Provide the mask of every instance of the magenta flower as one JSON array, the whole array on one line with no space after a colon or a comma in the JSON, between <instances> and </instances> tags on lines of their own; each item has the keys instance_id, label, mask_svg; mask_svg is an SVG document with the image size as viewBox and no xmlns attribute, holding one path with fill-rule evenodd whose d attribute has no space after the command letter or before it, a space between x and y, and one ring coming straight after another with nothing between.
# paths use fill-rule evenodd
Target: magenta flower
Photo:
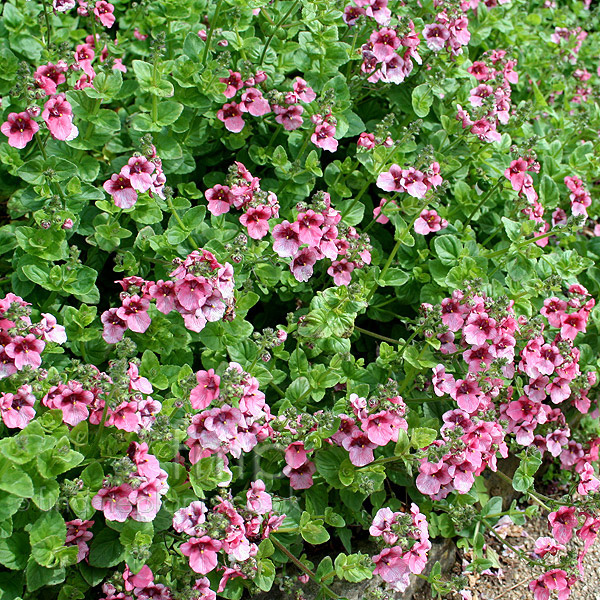
<instances>
[{"instance_id":1,"label":"magenta flower","mask_svg":"<svg viewBox=\"0 0 600 600\"><path fill-rule=\"evenodd\" d=\"M24 429L27 425L34 417L36 413L33 407L37 398L32 393L32 389L30 385L23 385L18 390L16 394L8 393L0 394L0 409L3 421L8 428L13 428Z\"/></svg>"},{"instance_id":2,"label":"magenta flower","mask_svg":"<svg viewBox=\"0 0 600 600\"><path fill-rule=\"evenodd\" d=\"M316 213L312 209L299 213L297 217L299 241L310 246L318 246L323 233L320 227L324 223L324 218L322 214Z\"/></svg>"},{"instance_id":3,"label":"magenta flower","mask_svg":"<svg viewBox=\"0 0 600 600\"><path fill-rule=\"evenodd\" d=\"M65 72L67 66L60 63L64 61L60 61L55 65L51 63L41 66L35 71L34 76L35 80L39 87L45 91L49 97L57 93L57 86L66 81Z\"/></svg>"},{"instance_id":4,"label":"magenta flower","mask_svg":"<svg viewBox=\"0 0 600 600\"><path fill-rule=\"evenodd\" d=\"M127 164L122 167L120 174L129 179L132 188L138 192L143 193L151 189L154 183L152 175L156 168L155 164L142 156L135 156L130 158Z\"/></svg>"},{"instance_id":5,"label":"magenta flower","mask_svg":"<svg viewBox=\"0 0 600 600\"><path fill-rule=\"evenodd\" d=\"M10 113L6 121L0 127L0 131L8 137L8 144L14 148L23 149L33 138L34 134L39 131L39 126L30 116L26 111L19 113Z\"/></svg>"},{"instance_id":6,"label":"magenta flower","mask_svg":"<svg viewBox=\"0 0 600 600\"><path fill-rule=\"evenodd\" d=\"M309 280L313 273L313 268L317 259L317 252L312 248L304 248L295 255L291 264L290 269L296 280L300 282L305 282Z\"/></svg>"},{"instance_id":7,"label":"magenta flower","mask_svg":"<svg viewBox=\"0 0 600 600\"><path fill-rule=\"evenodd\" d=\"M175 512L173 518L173 528L178 532L184 532L190 535L196 535L200 530L199 526L205 522L206 520L205 516L207 512L206 505L200 501L193 501L190 505Z\"/></svg>"},{"instance_id":8,"label":"magenta flower","mask_svg":"<svg viewBox=\"0 0 600 600\"><path fill-rule=\"evenodd\" d=\"M120 208L127 209L133 207L137 201L138 197L137 193L133 188L130 179L122 173L114 174L103 185L104 190L111 195L115 205Z\"/></svg>"},{"instance_id":9,"label":"magenta flower","mask_svg":"<svg viewBox=\"0 0 600 600\"><path fill-rule=\"evenodd\" d=\"M489 339L493 338L496 333L496 321L488 316L486 313L473 313L467 318L466 325L463 330L463 337L468 344L477 345L482 345Z\"/></svg>"},{"instance_id":10,"label":"magenta flower","mask_svg":"<svg viewBox=\"0 0 600 600\"><path fill-rule=\"evenodd\" d=\"M460 408L471 414L478 410L480 404L482 392L477 382L470 375L465 379L460 379L456 381L454 386L450 392L451 397L455 400Z\"/></svg>"},{"instance_id":11,"label":"magenta flower","mask_svg":"<svg viewBox=\"0 0 600 600\"><path fill-rule=\"evenodd\" d=\"M373 449L377 447L369 438L366 433L356 428L353 432L342 441L342 445L349 453L350 462L354 465L360 467L373 462L374 458Z\"/></svg>"},{"instance_id":12,"label":"magenta flower","mask_svg":"<svg viewBox=\"0 0 600 600\"><path fill-rule=\"evenodd\" d=\"M406 190L403 183L403 172L400 166L396 164L392 164L389 171L380 173L377 180L376 185L385 191L391 192L394 191L405 192Z\"/></svg>"},{"instance_id":13,"label":"magenta flower","mask_svg":"<svg viewBox=\"0 0 600 600\"><path fill-rule=\"evenodd\" d=\"M424 26L423 35L425 39L427 47L431 50L437 52L443 49L450 35L450 33L444 25L439 23L435 23Z\"/></svg>"},{"instance_id":14,"label":"magenta flower","mask_svg":"<svg viewBox=\"0 0 600 600\"><path fill-rule=\"evenodd\" d=\"M229 186L225 186L218 184L210 188L205 191L205 196L208 202L208 210L215 216L228 213L233 203L233 198Z\"/></svg>"},{"instance_id":15,"label":"magenta flower","mask_svg":"<svg viewBox=\"0 0 600 600\"><path fill-rule=\"evenodd\" d=\"M129 362L129 368L127 374L129 375L130 379L129 387L130 391L134 390L146 394L151 394L153 391L153 387L148 379L139 375L138 367L135 363Z\"/></svg>"},{"instance_id":16,"label":"magenta flower","mask_svg":"<svg viewBox=\"0 0 600 600\"><path fill-rule=\"evenodd\" d=\"M272 235L274 240L273 245L273 250L281 257L292 257L297 253L301 244L299 236L299 228L300 226L298 222L290 223L285 219L283 222L275 226L273 229Z\"/></svg>"},{"instance_id":17,"label":"magenta flower","mask_svg":"<svg viewBox=\"0 0 600 600\"><path fill-rule=\"evenodd\" d=\"M14 364L17 370L21 370L27 365L31 366L33 369L37 369L41 364L41 353L45 346L45 342L36 338L32 333L25 336L15 336L10 343L5 346L4 350L7 356L14 360Z\"/></svg>"},{"instance_id":18,"label":"magenta flower","mask_svg":"<svg viewBox=\"0 0 600 600\"><path fill-rule=\"evenodd\" d=\"M98 19L103 26L110 28L114 25L116 19L113 13L114 11L114 6L108 2L104 0L100 0L95 3L94 14Z\"/></svg>"},{"instance_id":19,"label":"magenta flower","mask_svg":"<svg viewBox=\"0 0 600 600\"><path fill-rule=\"evenodd\" d=\"M224 104L222 108L217 111L217 118L223 122L227 130L233 133L239 133L245 127L245 123L242 117L242 111L240 106L235 102Z\"/></svg>"},{"instance_id":20,"label":"magenta flower","mask_svg":"<svg viewBox=\"0 0 600 600\"><path fill-rule=\"evenodd\" d=\"M437 463L433 463L426 461L422 462L418 469L420 473L416 480L416 486L419 491L425 495L434 496L439 492L442 486L448 484L453 479L450 474L448 465L442 459Z\"/></svg>"},{"instance_id":21,"label":"magenta flower","mask_svg":"<svg viewBox=\"0 0 600 600\"><path fill-rule=\"evenodd\" d=\"M264 205L260 205L255 208L251 207L243 214L239 218L240 223L247 228L249 236L254 239L261 239L266 236L269 231L269 225L268 221L272 214L271 208Z\"/></svg>"},{"instance_id":22,"label":"magenta flower","mask_svg":"<svg viewBox=\"0 0 600 600\"><path fill-rule=\"evenodd\" d=\"M135 588L145 588L154 582L154 575L149 567L145 564L135 575L131 572L127 564L125 570L123 573L124 586L126 591L131 591Z\"/></svg>"},{"instance_id":23,"label":"magenta flower","mask_svg":"<svg viewBox=\"0 0 600 600\"><path fill-rule=\"evenodd\" d=\"M561 320L561 334L563 338L573 341L579 332L585 332L587 324L587 314L583 311L579 311L571 314L562 315Z\"/></svg>"},{"instance_id":24,"label":"magenta flower","mask_svg":"<svg viewBox=\"0 0 600 600\"><path fill-rule=\"evenodd\" d=\"M424 235L436 232L448 226L448 222L440 217L435 210L423 210L420 214L419 218L415 221L414 228L415 232Z\"/></svg>"},{"instance_id":25,"label":"magenta flower","mask_svg":"<svg viewBox=\"0 0 600 600\"><path fill-rule=\"evenodd\" d=\"M124 297L121 307L117 309L117 316L126 322L129 329L138 333L144 333L150 325L151 321L150 317L147 312L149 305L149 301L145 298L141 298L137 295Z\"/></svg>"},{"instance_id":26,"label":"magenta flower","mask_svg":"<svg viewBox=\"0 0 600 600\"><path fill-rule=\"evenodd\" d=\"M307 453L304 447L304 442L298 441L290 444L286 449L284 457L287 464L295 470L307 462Z\"/></svg>"},{"instance_id":27,"label":"magenta flower","mask_svg":"<svg viewBox=\"0 0 600 600\"><path fill-rule=\"evenodd\" d=\"M65 95L61 93L48 100L45 104L42 116L53 138L59 140L69 140L73 130L72 115L72 109L70 104L66 99Z\"/></svg>"},{"instance_id":28,"label":"magenta flower","mask_svg":"<svg viewBox=\"0 0 600 600\"><path fill-rule=\"evenodd\" d=\"M42 319L40 323L40 328L42 331L42 336L45 341L49 341L61 344L65 343L67 339L65 328L62 326L57 324L57 320L53 315L46 313L41 313Z\"/></svg>"},{"instance_id":29,"label":"magenta flower","mask_svg":"<svg viewBox=\"0 0 600 600\"><path fill-rule=\"evenodd\" d=\"M297 468L293 468L287 464L283 469L283 473L290 478L290 485L294 490L309 489L313 484L313 479L312 475L316 472L316 467L314 463L309 460Z\"/></svg>"},{"instance_id":30,"label":"magenta flower","mask_svg":"<svg viewBox=\"0 0 600 600\"><path fill-rule=\"evenodd\" d=\"M91 501L92 507L98 510L103 511L106 519L112 521L124 522L127 519L133 508L129 498L132 488L127 484L123 484L119 486L111 488L101 488Z\"/></svg>"},{"instance_id":31,"label":"magenta flower","mask_svg":"<svg viewBox=\"0 0 600 600\"><path fill-rule=\"evenodd\" d=\"M217 553L221 548L222 545L220 541L213 539L208 536L203 536L200 538L192 537L189 542L184 543L180 547L182 554L189 557L189 562L190 566L194 572L204 575L215 569L217 562Z\"/></svg>"},{"instance_id":32,"label":"magenta flower","mask_svg":"<svg viewBox=\"0 0 600 600\"><path fill-rule=\"evenodd\" d=\"M253 116L263 116L271 111L269 103L263 96L260 90L252 87L244 91L241 97L240 110L243 112L247 112Z\"/></svg>"},{"instance_id":33,"label":"magenta flower","mask_svg":"<svg viewBox=\"0 0 600 600\"><path fill-rule=\"evenodd\" d=\"M118 308L111 308L103 313L101 316L101 320L104 326L102 336L105 341L110 344L114 344L120 341L123 337L124 333L127 329L127 323L117 315Z\"/></svg>"},{"instance_id":34,"label":"magenta flower","mask_svg":"<svg viewBox=\"0 0 600 600\"><path fill-rule=\"evenodd\" d=\"M552 534L557 541L562 544L566 544L570 541L574 529L578 526L578 521L575 514L576 508L564 506L549 514L548 518L549 524L552 529Z\"/></svg>"},{"instance_id":35,"label":"magenta flower","mask_svg":"<svg viewBox=\"0 0 600 600\"><path fill-rule=\"evenodd\" d=\"M308 103L312 102L316 98L316 94L311 87L309 87L304 79L300 77L296 77L293 84L293 90L302 102Z\"/></svg>"},{"instance_id":36,"label":"magenta flower","mask_svg":"<svg viewBox=\"0 0 600 600\"><path fill-rule=\"evenodd\" d=\"M328 123L323 123L316 126L314 133L311 136L311 141L317 146L323 149L334 153L338 147L338 142L334 137L337 128L333 125Z\"/></svg>"},{"instance_id":37,"label":"magenta flower","mask_svg":"<svg viewBox=\"0 0 600 600\"><path fill-rule=\"evenodd\" d=\"M88 406L94 401L94 394L88 390L84 390L81 384L71 380L65 388L50 401L52 408L59 409L63 411L63 421L68 424L74 426L88 418L89 413Z\"/></svg>"},{"instance_id":38,"label":"magenta flower","mask_svg":"<svg viewBox=\"0 0 600 600\"><path fill-rule=\"evenodd\" d=\"M106 424L110 426L114 426L122 431L133 432L139 431L141 423L140 417L137 411L137 401L131 401L129 402L123 402L117 406L114 410L110 412L109 418L107 419Z\"/></svg>"},{"instance_id":39,"label":"magenta flower","mask_svg":"<svg viewBox=\"0 0 600 600\"><path fill-rule=\"evenodd\" d=\"M196 373L196 377L198 385L192 389L190 396L190 400L193 408L197 410L203 410L209 406L209 404L219 396L220 377L216 374L212 368L207 371L201 370Z\"/></svg>"},{"instance_id":40,"label":"magenta flower","mask_svg":"<svg viewBox=\"0 0 600 600\"><path fill-rule=\"evenodd\" d=\"M270 494L266 493L266 488L264 482L259 479L251 483L251 488L246 492L247 502L247 509L259 515L263 515L272 510L272 500Z\"/></svg>"}]
</instances>

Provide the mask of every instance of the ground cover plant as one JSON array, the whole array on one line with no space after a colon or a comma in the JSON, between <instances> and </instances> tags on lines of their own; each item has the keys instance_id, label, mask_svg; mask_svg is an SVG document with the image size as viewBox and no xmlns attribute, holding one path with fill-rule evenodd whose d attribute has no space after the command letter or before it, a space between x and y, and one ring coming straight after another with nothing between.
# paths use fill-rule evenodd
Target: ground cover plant
<instances>
[{"instance_id":1,"label":"ground cover plant","mask_svg":"<svg viewBox=\"0 0 600 600\"><path fill-rule=\"evenodd\" d=\"M232 600L279 588L290 598L303 598L310 579L320 598L340 598L334 582L376 581L368 597L383 598L407 588L411 574L428 579L434 593L469 597L463 577L450 578L438 565L423 575L433 539L452 538L471 559L464 572L494 569L498 558L482 536L504 517L520 524L538 509L548 516L548 531L529 556L513 548L531 567L530 598L564 600L584 574L581 561L600 531L598 403L600 240L598 193L600 114L596 96L600 85L598 10L594 3L524 0L277 0L5 1L0 18L0 453L0 598ZM486 483L494 471L530 503L526 511L491 494ZM567 487L563 496L547 497L535 489L540 468Z\"/></svg>"}]
</instances>

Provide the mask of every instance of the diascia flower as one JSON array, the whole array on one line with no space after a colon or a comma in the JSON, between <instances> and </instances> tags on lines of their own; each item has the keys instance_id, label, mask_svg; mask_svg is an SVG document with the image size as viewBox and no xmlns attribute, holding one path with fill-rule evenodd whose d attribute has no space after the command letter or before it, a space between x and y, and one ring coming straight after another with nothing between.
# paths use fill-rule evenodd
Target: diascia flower
<instances>
[{"instance_id":1,"label":"diascia flower","mask_svg":"<svg viewBox=\"0 0 600 600\"><path fill-rule=\"evenodd\" d=\"M72 109L70 104L66 99L65 95L61 93L48 100L45 104L42 116L53 138L60 140L72 139L71 136L73 133L74 127L72 121Z\"/></svg>"},{"instance_id":2,"label":"diascia flower","mask_svg":"<svg viewBox=\"0 0 600 600\"><path fill-rule=\"evenodd\" d=\"M14 148L23 149L33 138L34 134L39 131L39 126L30 116L28 112L22 112L20 113L10 113L6 122L0 126L0 131L8 137L8 144Z\"/></svg>"}]
</instances>

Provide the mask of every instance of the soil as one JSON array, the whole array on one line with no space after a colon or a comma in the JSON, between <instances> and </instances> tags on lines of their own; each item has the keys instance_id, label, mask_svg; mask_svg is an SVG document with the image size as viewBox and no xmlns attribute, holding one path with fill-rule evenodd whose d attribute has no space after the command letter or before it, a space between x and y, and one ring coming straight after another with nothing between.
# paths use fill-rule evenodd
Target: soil
<instances>
[{"instance_id":1,"label":"soil","mask_svg":"<svg viewBox=\"0 0 600 600\"><path fill-rule=\"evenodd\" d=\"M472 594L470 600L533 600L533 595L528 587L530 581L544 572L544 569L533 567L524 562L511 550L488 533L486 537L486 544L497 553L501 569L491 569L489 573L468 575L469 585L464 589ZM550 536L546 514L527 519L525 526L518 526L510 523L496 527L496 533L516 548L531 554L536 539L541 536ZM569 600L600 600L600 539L589 550L583 562L585 576L573 586ZM458 575L462 572L461 564L466 565L469 557L459 550L452 574ZM414 595L413 600L433 600L430 590L425 589ZM567 547L579 551L583 545L579 538L574 538ZM467 600L470 596L456 594L445 597L445 600Z\"/></svg>"}]
</instances>

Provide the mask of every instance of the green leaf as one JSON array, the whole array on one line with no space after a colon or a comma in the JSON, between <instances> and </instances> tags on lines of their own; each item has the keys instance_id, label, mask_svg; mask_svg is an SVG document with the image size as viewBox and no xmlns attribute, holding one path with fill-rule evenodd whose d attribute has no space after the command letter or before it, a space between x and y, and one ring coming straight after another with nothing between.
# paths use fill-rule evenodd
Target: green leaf
<instances>
[{"instance_id":1,"label":"green leaf","mask_svg":"<svg viewBox=\"0 0 600 600\"><path fill-rule=\"evenodd\" d=\"M3 461L4 464L0 467L0 489L23 498L31 498L33 494L33 485L30 477L18 467L14 464L7 461Z\"/></svg>"},{"instance_id":2,"label":"green leaf","mask_svg":"<svg viewBox=\"0 0 600 600\"><path fill-rule=\"evenodd\" d=\"M28 536L23 532L14 532L10 538L4 539L0 539L0 564L11 570L22 570L26 567L30 551Z\"/></svg>"},{"instance_id":3,"label":"green leaf","mask_svg":"<svg viewBox=\"0 0 600 600\"><path fill-rule=\"evenodd\" d=\"M414 448L419 449L424 448L429 445L435 440L437 439L438 433L435 429L419 427L412 430L411 437L411 444Z\"/></svg>"},{"instance_id":4,"label":"green leaf","mask_svg":"<svg viewBox=\"0 0 600 600\"><path fill-rule=\"evenodd\" d=\"M27 587L29 592L32 592L42 587L59 584L65 580L66 573L64 568L46 568L38 564L31 558L27 564L26 575Z\"/></svg>"},{"instance_id":5,"label":"green leaf","mask_svg":"<svg viewBox=\"0 0 600 600\"><path fill-rule=\"evenodd\" d=\"M412 96L412 107L417 116L423 118L428 115L434 98L432 89L428 84L424 83L413 89Z\"/></svg>"},{"instance_id":6,"label":"green leaf","mask_svg":"<svg viewBox=\"0 0 600 600\"><path fill-rule=\"evenodd\" d=\"M124 549L121 544L119 532L109 528L104 528L91 540L89 559L89 565L97 567L112 567L118 564L123 559Z\"/></svg>"},{"instance_id":7,"label":"green leaf","mask_svg":"<svg viewBox=\"0 0 600 600\"><path fill-rule=\"evenodd\" d=\"M183 109L183 105L181 103L173 101L164 101L159 103L157 113L157 124L161 126L168 126L175 122L179 117Z\"/></svg>"}]
</instances>

